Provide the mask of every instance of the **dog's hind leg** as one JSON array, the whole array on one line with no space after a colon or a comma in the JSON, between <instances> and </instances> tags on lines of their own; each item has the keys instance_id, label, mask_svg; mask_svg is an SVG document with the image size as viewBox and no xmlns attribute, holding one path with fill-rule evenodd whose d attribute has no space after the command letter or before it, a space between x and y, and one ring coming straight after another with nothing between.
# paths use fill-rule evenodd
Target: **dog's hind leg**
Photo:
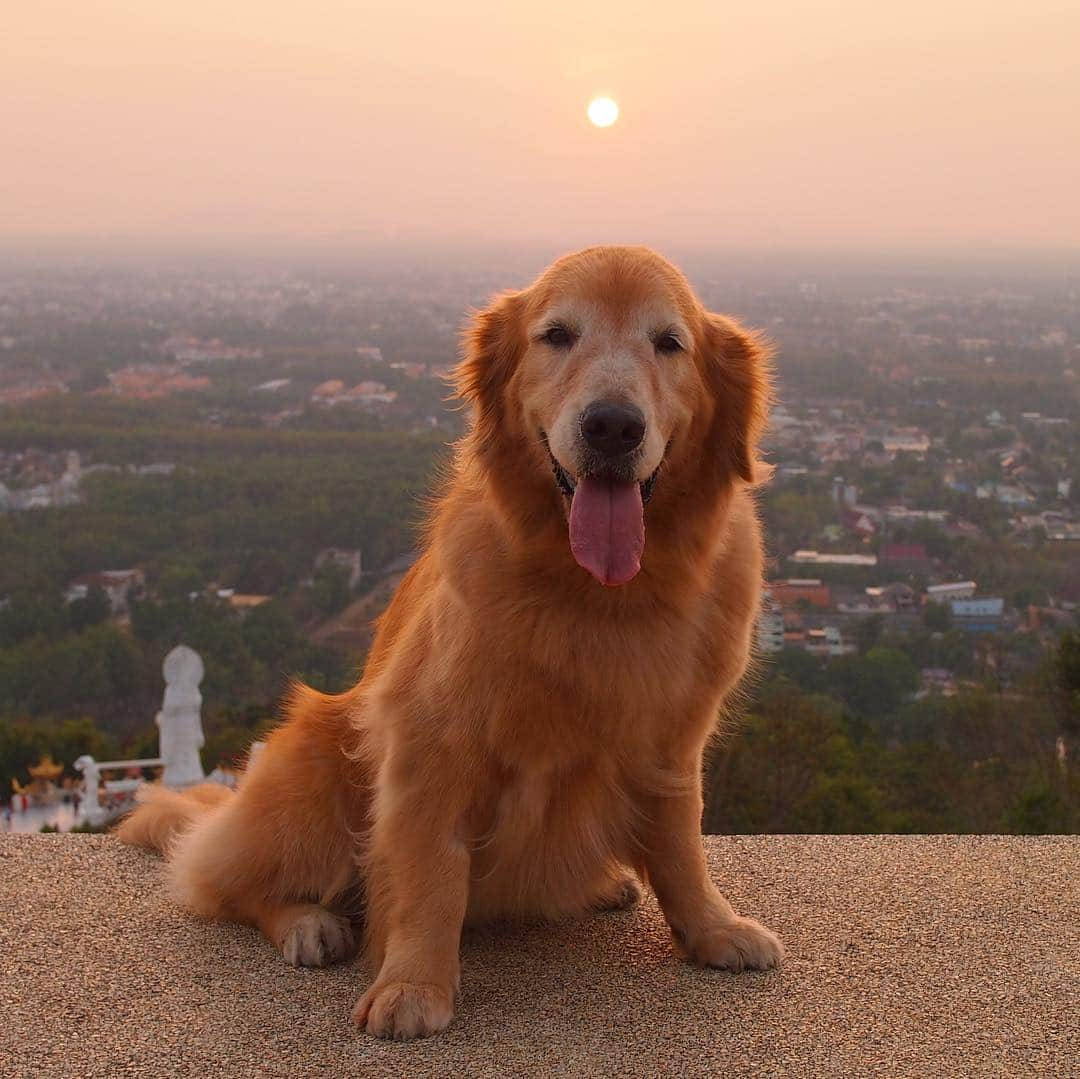
<instances>
[{"instance_id":1,"label":"dog's hind leg","mask_svg":"<svg viewBox=\"0 0 1080 1079\"><path fill-rule=\"evenodd\" d=\"M262 866L247 845L250 839L230 818L241 814L225 812L220 818L203 821L177 842L172 869L174 886L185 905L202 916L236 921L256 926L290 964L303 967L321 967L345 959L356 950L350 914L350 897L355 895L356 871L347 854L335 868L290 861L277 852L262 852Z\"/></svg>"},{"instance_id":2,"label":"dog's hind leg","mask_svg":"<svg viewBox=\"0 0 1080 1079\"><path fill-rule=\"evenodd\" d=\"M640 902L643 892L641 885L637 877L630 872L626 872L610 882L606 887L602 889L593 901L592 908L599 912L607 912L624 910L632 908Z\"/></svg>"},{"instance_id":3,"label":"dog's hind leg","mask_svg":"<svg viewBox=\"0 0 1080 1079\"><path fill-rule=\"evenodd\" d=\"M310 744L303 749L306 783L298 780L295 749L288 742L297 732L285 729L271 743L233 798L195 822L170 845L170 873L175 895L184 905L201 916L256 925L289 962L298 966L322 966L344 959L354 950L354 935L349 915L361 913L357 836L349 821L351 785L322 761Z\"/></svg>"},{"instance_id":4,"label":"dog's hind leg","mask_svg":"<svg viewBox=\"0 0 1080 1079\"><path fill-rule=\"evenodd\" d=\"M355 938L350 920L318 904L277 904L262 901L248 913L248 919L254 922L265 936L281 953L288 963L298 967L323 967L351 957L355 951Z\"/></svg>"}]
</instances>

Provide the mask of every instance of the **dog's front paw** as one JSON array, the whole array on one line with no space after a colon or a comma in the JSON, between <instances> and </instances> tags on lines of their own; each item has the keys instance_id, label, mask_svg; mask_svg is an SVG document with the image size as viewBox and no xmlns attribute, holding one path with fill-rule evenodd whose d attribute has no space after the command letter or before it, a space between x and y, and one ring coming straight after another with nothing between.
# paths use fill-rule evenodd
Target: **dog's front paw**
<instances>
[{"instance_id":1,"label":"dog's front paw","mask_svg":"<svg viewBox=\"0 0 1080 1079\"><path fill-rule=\"evenodd\" d=\"M397 1040L405 1040L433 1035L447 1028L453 1016L453 992L443 987L432 984L419 984L395 981L381 983L376 981L361 998L353 1012L353 1020L376 1037Z\"/></svg>"},{"instance_id":2,"label":"dog's front paw","mask_svg":"<svg viewBox=\"0 0 1080 1079\"><path fill-rule=\"evenodd\" d=\"M779 938L763 925L749 918L737 917L735 920L711 925L693 936L676 934L690 961L702 966L727 969L737 972L747 969L766 970L779 966L784 956L784 948Z\"/></svg>"}]
</instances>

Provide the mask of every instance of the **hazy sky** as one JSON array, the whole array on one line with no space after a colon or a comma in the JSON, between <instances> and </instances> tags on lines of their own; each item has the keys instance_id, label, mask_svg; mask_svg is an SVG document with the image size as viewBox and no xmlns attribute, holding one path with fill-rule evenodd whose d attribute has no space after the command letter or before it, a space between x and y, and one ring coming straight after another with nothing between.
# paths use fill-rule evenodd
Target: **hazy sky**
<instances>
[{"instance_id":1,"label":"hazy sky","mask_svg":"<svg viewBox=\"0 0 1080 1079\"><path fill-rule=\"evenodd\" d=\"M364 233L401 240L570 244L615 241L773 248L1080 247L1080 4L1075 0L820 0L598 2L258 0L8 0L0 29L0 235L164 238L333 237L360 243ZM623 118L607 131L589 127L584 106L598 92L617 98Z\"/></svg>"}]
</instances>

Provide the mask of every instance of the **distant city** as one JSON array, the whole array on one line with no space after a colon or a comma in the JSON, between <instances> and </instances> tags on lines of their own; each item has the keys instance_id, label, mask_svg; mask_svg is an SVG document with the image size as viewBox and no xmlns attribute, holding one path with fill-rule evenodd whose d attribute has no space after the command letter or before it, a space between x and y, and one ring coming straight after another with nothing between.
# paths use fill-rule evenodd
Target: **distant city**
<instances>
[{"instance_id":1,"label":"distant city","mask_svg":"<svg viewBox=\"0 0 1080 1079\"><path fill-rule=\"evenodd\" d=\"M418 503L463 419L448 387L464 315L494 292L529 280L530 259L504 257L448 266L446 258L351 265L341 256L327 262L61 259L0 266L0 707L0 721L42 730L86 716L127 749L150 717L160 657L184 635L208 657L208 731L217 707L230 734L215 751L227 765L254 736L244 706L269 716L286 668L329 687L348 682L369 641L369 626L411 556ZM893 710L973 691L1024 697L1047 678L1047 658L1076 624L1080 590L1080 442L1080 268L828 262L705 258L683 260L705 303L763 331L776 344L778 396L764 450L775 475L759 496L768 536L768 588L757 635L764 670L856 706L828 681L828 672L888 650L909 666ZM101 709L19 672L33 654L40 666L64 640L68 649L103 648ZM30 739L0 778L6 787L44 743Z\"/></svg>"}]
</instances>

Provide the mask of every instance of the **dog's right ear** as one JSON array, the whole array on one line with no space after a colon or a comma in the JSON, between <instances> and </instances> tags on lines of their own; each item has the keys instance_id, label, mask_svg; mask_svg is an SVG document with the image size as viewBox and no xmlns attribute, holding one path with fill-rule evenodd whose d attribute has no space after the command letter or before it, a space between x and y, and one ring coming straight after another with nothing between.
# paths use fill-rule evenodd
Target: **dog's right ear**
<instances>
[{"instance_id":1,"label":"dog's right ear","mask_svg":"<svg viewBox=\"0 0 1080 1079\"><path fill-rule=\"evenodd\" d=\"M522 293L506 292L496 296L486 309L474 313L462 336L462 357L455 370L454 381L456 396L470 403L473 409L474 429L482 443L486 441L497 431L504 412L504 394L524 345L520 314Z\"/></svg>"}]
</instances>

